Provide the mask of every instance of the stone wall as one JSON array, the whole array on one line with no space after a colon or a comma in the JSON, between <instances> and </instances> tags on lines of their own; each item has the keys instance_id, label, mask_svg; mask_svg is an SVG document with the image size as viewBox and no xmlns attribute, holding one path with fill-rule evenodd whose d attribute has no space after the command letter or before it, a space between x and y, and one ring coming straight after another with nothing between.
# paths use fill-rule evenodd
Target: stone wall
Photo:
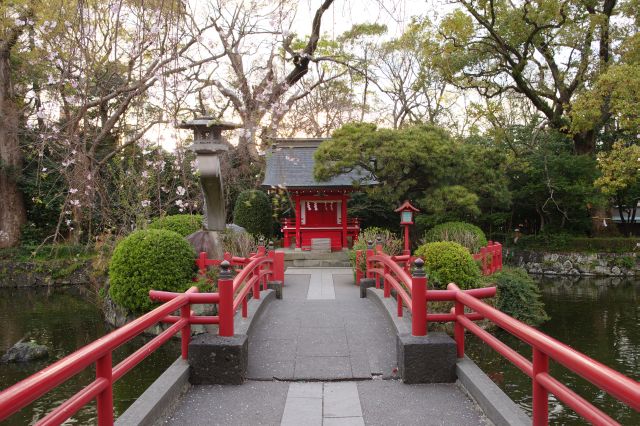
<instances>
[{"instance_id":1,"label":"stone wall","mask_svg":"<svg viewBox=\"0 0 640 426\"><path fill-rule=\"evenodd\" d=\"M18 262L3 259L0 263L0 287L23 287L46 286L85 285L90 283L95 279L92 275L90 261L40 261Z\"/></svg>"},{"instance_id":2,"label":"stone wall","mask_svg":"<svg viewBox=\"0 0 640 426\"><path fill-rule=\"evenodd\" d=\"M621 254L605 253L554 253L519 250L511 250L503 256L509 264L525 268L528 272L533 274L556 275L591 276L640 276L640 257L635 253L625 253Z\"/></svg>"}]
</instances>

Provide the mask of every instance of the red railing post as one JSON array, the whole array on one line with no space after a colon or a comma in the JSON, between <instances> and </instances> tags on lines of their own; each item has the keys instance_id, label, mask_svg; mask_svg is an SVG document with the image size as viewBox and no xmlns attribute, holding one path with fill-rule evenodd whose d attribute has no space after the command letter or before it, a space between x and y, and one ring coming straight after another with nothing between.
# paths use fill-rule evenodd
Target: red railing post
<instances>
[{"instance_id":1,"label":"red railing post","mask_svg":"<svg viewBox=\"0 0 640 426\"><path fill-rule=\"evenodd\" d=\"M412 324L412 336L425 336L427 333L427 324L426 320L427 316L426 295L426 274L424 270L424 262L421 258L417 258L414 263L415 269L412 277L411 290L411 302Z\"/></svg>"},{"instance_id":2,"label":"red railing post","mask_svg":"<svg viewBox=\"0 0 640 426\"><path fill-rule=\"evenodd\" d=\"M196 261L199 271L199 273L202 275L206 274L206 267L207 253L205 252L200 252L198 257L197 262Z\"/></svg>"},{"instance_id":3,"label":"red railing post","mask_svg":"<svg viewBox=\"0 0 640 426\"><path fill-rule=\"evenodd\" d=\"M181 315L181 319L186 320L186 324L182 327L181 332L181 355L184 360L188 359L188 348L190 340L191 334L190 315L191 317L191 306L189 303L181 307L180 311Z\"/></svg>"},{"instance_id":4,"label":"red railing post","mask_svg":"<svg viewBox=\"0 0 640 426\"><path fill-rule=\"evenodd\" d=\"M484 275L488 275L487 260L487 247L482 247L480 250L482 269L482 274Z\"/></svg>"},{"instance_id":5,"label":"red railing post","mask_svg":"<svg viewBox=\"0 0 640 426\"><path fill-rule=\"evenodd\" d=\"M548 373L549 362L546 354L540 350L534 347L533 350L533 369L532 386L533 384L532 395L533 400L532 403L533 410L532 421L533 426L544 426L548 425L548 391L537 381L537 375L543 373Z\"/></svg>"},{"instance_id":6,"label":"red railing post","mask_svg":"<svg viewBox=\"0 0 640 426\"><path fill-rule=\"evenodd\" d=\"M383 252L382 237L377 235L376 239L375 254L382 254ZM380 289L381 285L380 274L376 274L376 289Z\"/></svg>"},{"instance_id":7,"label":"red railing post","mask_svg":"<svg viewBox=\"0 0 640 426\"><path fill-rule=\"evenodd\" d=\"M501 243L496 243L497 249L496 247L497 255L497 270L500 271L501 271L503 266L502 251L502 247Z\"/></svg>"},{"instance_id":8,"label":"red railing post","mask_svg":"<svg viewBox=\"0 0 640 426\"><path fill-rule=\"evenodd\" d=\"M229 337L234 335L234 322L233 299L234 295L232 275L230 269L230 263L226 260L220 263L220 271L218 283L219 299L219 335Z\"/></svg>"},{"instance_id":9,"label":"red railing post","mask_svg":"<svg viewBox=\"0 0 640 426\"><path fill-rule=\"evenodd\" d=\"M360 268L360 265L362 257L362 250L357 250L356 253L355 268L355 272L356 276L355 277L356 281L356 285L360 286L360 281L362 278L362 272Z\"/></svg>"},{"instance_id":10,"label":"red railing post","mask_svg":"<svg viewBox=\"0 0 640 426\"><path fill-rule=\"evenodd\" d=\"M386 278L389 273L389 269L387 265L385 263L383 269L384 273L384 277L385 281L383 293L385 298L389 298L391 295L391 286L388 282ZM397 300L401 300L399 296Z\"/></svg>"},{"instance_id":11,"label":"red railing post","mask_svg":"<svg viewBox=\"0 0 640 426\"><path fill-rule=\"evenodd\" d=\"M489 240L487 245L488 253L490 257L488 265L488 271L487 275L492 275L495 270L495 248L493 242L494 241Z\"/></svg>"},{"instance_id":12,"label":"red railing post","mask_svg":"<svg viewBox=\"0 0 640 426\"><path fill-rule=\"evenodd\" d=\"M106 379L108 382L108 386L101 392L97 396L98 426L112 426L114 421L113 406L112 355L110 351L96 361L96 378L101 379Z\"/></svg>"},{"instance_id":13,"label":"red railing post","mask_svg":"<svg viewBox=\"0 0 640 426\"><path fill-rule=\"evenodd\" d=\"M463 358L465 349L465 339L464 334L465 330L464 327L460 321L460 319L464 314L464 304L457 299L456 296L455 303L455 313L456 317L454 329L454 335L456 343L457 353L457 358Z\"/></svg>"},{"instance_id":14,"label":"red railing post","mask_svg":"<svg viewBox=\"0 0 640 426\"><path fill-rule=\"evenodd\" d=\"M366 266L366 278L372 278L373 276L371 271L370 273L370 271L372 267L372 263L370 260L373 255L374 257L373 242L371 241L367 241L366 260L365 258Z\"/></svg>"}]
</instances>

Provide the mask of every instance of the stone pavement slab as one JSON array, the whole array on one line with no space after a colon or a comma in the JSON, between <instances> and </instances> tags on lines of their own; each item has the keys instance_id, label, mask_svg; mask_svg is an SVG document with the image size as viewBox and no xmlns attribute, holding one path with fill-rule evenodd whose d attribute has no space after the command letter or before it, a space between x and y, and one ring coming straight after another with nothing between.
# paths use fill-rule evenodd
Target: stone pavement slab
<instances>
[{"instance_id":1,"label":"stone pavement slab","mask_svg":"<svg viewBox=\"0 0 640 426\"><path fill-rule=\"evenodd\" d=\"M346 268L316 268L312 269L288 268L283 299L269 305L250 336L248 378L259 380L271 379L288 380L335 380L368 379L374 376L394 377L396 366L396 352L395 335L383 314L370 300L359 298L358 288L353 285L353 274ZM314 295L310 288L314 280L323 280L323 274L331 279L335 299L307 298Z\"/></svg>"}]
</instances>

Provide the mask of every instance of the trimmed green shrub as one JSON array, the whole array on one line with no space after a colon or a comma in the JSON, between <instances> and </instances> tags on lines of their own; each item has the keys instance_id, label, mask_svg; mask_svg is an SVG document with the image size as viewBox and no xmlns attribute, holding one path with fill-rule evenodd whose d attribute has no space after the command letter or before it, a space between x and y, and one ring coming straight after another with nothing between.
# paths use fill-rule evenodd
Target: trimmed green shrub
<instances>
[{"instance_id":1,"label":"trimmed green shrub","mask_svg":"<svg viewBox=\"0 0 640 426\"><path fill-rule=\"evenodd\" d=\"M193 285L192 280L195 274L195 253L189 243L177 233L169 230L148 229L134 232L119 242L115 249L109 265L110 295L116 303L136 313L146 312L153 308L153 304L149 298L148 293L150 289L180 292L184 291Z\"/></svg>"},{"instance_id":2,"label":"trimmed green shrub","mask_svg":"<svg viewBox=\"0 0 640 426\"><path fill-rule=\"evenodd\" d=\"M240 193L237 197L233 214L233 219L235 224L243 227L250 233L256 235L262 235L266 237L270 237L272 232L272 207L269 198L266 193L258 190L247 190Z\"/></svg>"},{"instance_id":3,"label":"trimmed green shrub","mask_svg":"<svg viewBox=\"0 0 640 426\"><path fill-rule=\"evenodd\" d=\"M496 283L497 289L496 308L509 315L527 324L535 326L549 319L545 311L540 292L538 287L525 270L521 268L506 268L502 271L494 274L487 278Z\"/></svg>"},{"instance_id":4,"label":"trimmed green shrub","mask_svg":"<svg viewBox=\"0 0 640 426\"><path fill-rule=\"evenodd\" d=\"M359 265L358 266L363 273L366 271L366 259L367 241L372 241L376 245L377 237L381 237L382 241L383 251L391 256L401 254L404 246L403 240L389 230L377 227L370 227L361 231L357 239L354 243L352 249L349 253L350 262L355 272L356 262L356 250L362 250L363 254Z\"/></svg>"},{"instance_id":5,"label":"trimmed green shrub","mask_svg":"<svg viewBox=\"0 0 640 426\"><path fill-rule=\"evenodd\" d=\"M158 218L155 219L149 224L148 229L163 229L172 231L177 233L184 237L189 235L202 229L203 216L199 214L194 215L186 214L180 214L176 215L172 215Z\"/></svg>"},{"instance_id":6,"label":"trimmed green shrub","mask_svg":"<svg viewBox=\"0 0 640 426\"><path fill-rule=\"evenodd\" d=\"M480 286L480 269L467 249L461 245L455 242L434 242L422 245L415 251L415 255L424 259L425 263L425 268L429 276L429 288L445 289L448 284L452 282L458 285L460 289L476 288Z\"/></svg>"},{"instance_id":7,"label":"trimmed green shrub","mask_svg":"<svg viewBox=\"0 0 640 426\"><path fill-rule=\"evenodd\" d=\"M443 241L450 241L455 242L467 248L471 253L475 253L479 252L480 248L487 245L487 240L483 231L478 227L469 223L463 222L448 222L437 225L425 233L423 240L425 243Z\"/></svg>"}]
</instances>

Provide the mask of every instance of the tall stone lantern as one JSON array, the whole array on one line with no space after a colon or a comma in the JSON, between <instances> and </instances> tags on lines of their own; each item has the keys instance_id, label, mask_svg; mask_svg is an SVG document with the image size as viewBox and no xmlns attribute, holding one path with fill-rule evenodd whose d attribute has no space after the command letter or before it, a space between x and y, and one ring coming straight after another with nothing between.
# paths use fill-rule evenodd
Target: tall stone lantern
<instances>
[{"instance_id":1,"label":"tall stone lantern","mask_svg":"<svg viewBox=\"0 0 640 426\"><path fill-rule=\"evenodd\" d=\"M217 121L211 117L202 116L190 121L184 121L177 126L178 128L194 130L194 142L190 149L196 153L196 165L199 175L204 198L204 229L187 237L198 253L205 250L210 258L221 259L224 253L219 234L226 229L226 216L224 194L219 155L228 150L228 146L222 138L222 131L235 129L242 126L232 123Z\"/></svg>"}]
</instances>

